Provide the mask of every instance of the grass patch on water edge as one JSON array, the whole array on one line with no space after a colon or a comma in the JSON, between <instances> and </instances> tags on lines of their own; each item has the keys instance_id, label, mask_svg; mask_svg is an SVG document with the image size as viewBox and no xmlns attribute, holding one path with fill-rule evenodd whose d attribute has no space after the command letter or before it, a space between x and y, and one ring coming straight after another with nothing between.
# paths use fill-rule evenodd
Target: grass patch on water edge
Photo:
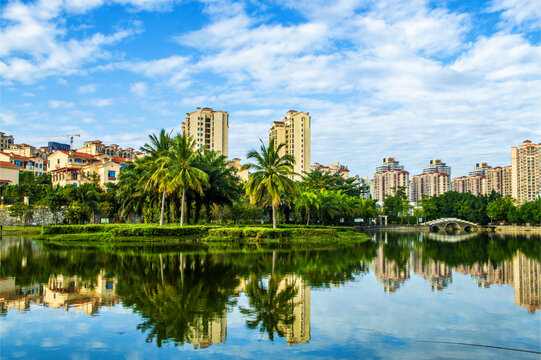
<instances>
[{"instance_id":1,"label":"grass patch on water edge","mask_svg":"<svg viewBox=\"0 0 541 360\"><path fill-rule=\"evenodd\" d=\"M41 233L42 231L42 227L40 226L2 226L2 235L10 236L15 235L36 235Z\"/></svg>"},{"instance_id":2,"label":"grass patch on water edge","mask_svg":"<svg viewBox=\"0 0 541 360\"><path fill-rule=\"evenodd\" d=\"M70 247L89 248L96 247L112 249L127 249L143 248L149 252L180 251L211 252L244 252L306 250L352 246L369 240L368 235L347 230L325 227L310 228L303 226L297 228L291 227L274 229L266 227L225 227L211 226L161 227L150 225L138 225L116 224L110 225L52 226L44 228L43 234L33 238L44 245L51 247L64 248Z\"/></svg>"}]
</instances>

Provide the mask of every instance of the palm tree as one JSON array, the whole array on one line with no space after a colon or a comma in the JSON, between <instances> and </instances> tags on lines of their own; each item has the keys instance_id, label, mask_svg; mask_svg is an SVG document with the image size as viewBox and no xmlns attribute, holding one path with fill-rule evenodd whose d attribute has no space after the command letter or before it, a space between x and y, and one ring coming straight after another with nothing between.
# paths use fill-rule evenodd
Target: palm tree
<instances>
[{"instance_id":1,"label":"palm tree","mask_svg":"<svg viewBox=\"0 0 541 360\"><path fill-rule=\"evenodd\" d=\"M313 191L302 191L299 195L295 200L295 207L297 211L305 210L307 218L307 225L310 225L311 220L311 216L312 210L319 211L320 201L318 195Z\"/></svg>"},{"instance_id":2,"label":"palm tree","mask_svg":"<svg viewBox=\"0 0 541 360\"><path fill-rule=\"evenodd\" d=\"M180 226L184 226L184 213L186 194L186 189L191 189L201 194L203 193L203 186L208 183L208 175L202 170L197 167L198 154L194 150L196 142L185 134L175 136L168 151L163 153L156 161L158 167L151 176L149 181L157 185L160 190L165 194L170 194L178 189L182 189L181 206Z\"/></svg>"},{"instance_id":3,"label":"palm tree","mask_svg":"<svg viewBox=\"0 0 541 360\"><path fill-rule=\"evenodd\" d=\"M149 135L150 143L146 143L139 149L142 151L147 153L149 157L145 159L148 166L151 167L156 164L156 160L162 156L171 148L172 142L171 132L167 133L165 129L161 129L159 135L153 134ZM165 200L166 192L164 187L158 187L162 195L161 204L160 221L159 225L163 226L163 221ZM149 174L157 170L155 168L154 171L149 171Z\"/></svg>"},{"instance_id":4,"label":"palm tree","mask_svg":"<svg viewBox=\"0 0 541 360\"><path fill-rule=\"evenodd\" d=\"M284 142L275 147L274 139L271 139L267 148L261 140L260 153L254 150L250 151L247 155L247 159L253 159L257 162L245 164L242 168L244 170L249 169L253 170L245 186L246 191L246 195L250 196L252 204L262 201L267 193L270 197L272 210L273 224L273 228L276 229L276 206L279 204L282 193L294 193L297 189L295 182L289 177L295 174L293 171L294 157L288 154L280 156L279 151L285 146Z\"/></svg>"},{"instance_id":5,"label":"palm tree","mask_svg":"<svg viewBox=\"0 0 541 360\"><path fill-rule=\"evenodd\" d=\"M266 288L262 278L251 272L249 282L246 288L246 294L249 300L250 308L240 307L240 312L248 317L246 321L247 326L251 329L259 328L261 333L267 332L269 339L273 341L275 332L281 337L286 336L286 327L292 325L294 321L293 309L295 304L294 299L298 291L293 285L289 284L280 289L280 284L282 280L278 275L270 275Z\"/></svg>"},{"instance_id":6,"label":"palm tree","mask_svg":"<svg viewBox=\"0 0 541 360\"><path fill-rule=\"evenodd\" d=\"M227 166L227 156L214 151L205 150L200 152L198 160L199 164L199 168L207 173L209 177L208 182L204 194L200 199L206 210L208 219L210 220L211 204L224 205L230 205L239 198L240 189L240 185L233 172L233 168ZM200 215L196 212L196 216Z\"/></svg>"}]
</instances>

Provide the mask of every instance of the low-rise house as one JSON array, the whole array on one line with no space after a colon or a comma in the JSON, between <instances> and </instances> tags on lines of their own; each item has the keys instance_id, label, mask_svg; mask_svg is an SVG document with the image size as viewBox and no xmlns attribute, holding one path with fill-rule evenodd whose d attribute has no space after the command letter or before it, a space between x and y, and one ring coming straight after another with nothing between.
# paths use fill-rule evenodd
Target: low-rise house
<instances>
[{"instance_id":1,"label":"low-rise house","mask_svg":"<svg viewBox=\"0 0 541 360\"><path fill-rule=\"evenodd\" d=\"M16 165L9 162L4 161L0 161L0 186L11 185L17 185L19 182L19 166Z\"/></svg>"},{"instance_id":2,"label":"low-rise house","mask_svg":"<svg viewBox=\"0 0 541 360\"><path fill-rule=\"evenodd\" d=\"M46 165L45 160L38 156L32 157L28 157L15 154L11 153L0 152L0 161L7 162L15 165L19 167L20 171L31 171L37 176L41 175L46 173Z\"/></svg>"},{"instance_id":3,"label":"low-rise house","mask_svg":"<svg viewBox=\"0 0 541 360\"><path fill-rule=\"evenodd\" d=\"M64 151L58 150L49 155L47 159L47 169L49 172L60 169L65 168L81 168L94 162L95 161L94 156L85 153L70 151Z\"/></svg>"}]
</instances>

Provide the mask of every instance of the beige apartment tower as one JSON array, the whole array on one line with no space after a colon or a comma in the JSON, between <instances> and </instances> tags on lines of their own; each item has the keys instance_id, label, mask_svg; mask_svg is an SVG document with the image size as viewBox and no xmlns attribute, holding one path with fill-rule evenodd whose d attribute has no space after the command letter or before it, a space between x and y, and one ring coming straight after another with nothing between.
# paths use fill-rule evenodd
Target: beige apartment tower
<instances>
[{"instance_id":1,"label":"beige apartment tower","mask_svg":"<svg viewBox=\"0 0 541 360\"><path fill-rule=\"evenodd\" d=\"M228 113L223 111L215 111L210 108L197 108L196 111L186 114L186 121L182 123L182 132L193 138L196 144L196 148L203 147L210 150L219 152L228 157L228 136L229 120Z\"/></svg>"},{"instance_id":2,"label":"beige apartment tower","mask_svg":"<svg viewBox=\"0 0 541 360\"><path fill-rule=\"evenodd\" d=\"M410 187L410 201L415 202L419 201L424 196L430 197L434 196L438 196L443 194L449 190L449 174L437 172L427 173L412 176Z\"/></svg>"},{"instance_id":3,"label":"beige apartment tower","mask_svg":"<svg viewBox=\"0 0 541 360\"><path fill-rule=\"evenodd\" d=\"M310 172L310 168L311 160L310 156L311 126L311 118L309 113L302 112L298 112L294 110L290 110L282 121L274 121L269 131L269 140L274 139L275 145L282 143L287 145L280 150L280 155L288 154L293 155L295 159L294 172L298 174L293 178L300 179L303 173Z\"/></svg>"},{"instance_id":4,"label":"beige apartment tower","mask_svg":"<svg viewBox=\"0 0 541 360\"><path fill-rule=\"evenodd\" d=\"M517 200L519 204L530 201L534 201L541 196L541 144L535 144L526 139L521 146L515 146L511 148L512 187L512 196Z\"/></svg>"}]
</instances>

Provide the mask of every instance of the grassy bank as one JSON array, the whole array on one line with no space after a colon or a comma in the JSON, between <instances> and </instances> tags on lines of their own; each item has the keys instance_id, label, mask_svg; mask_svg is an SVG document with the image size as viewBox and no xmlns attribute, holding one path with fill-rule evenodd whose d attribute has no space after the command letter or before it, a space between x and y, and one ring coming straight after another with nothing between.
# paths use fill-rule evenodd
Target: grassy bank
<instances>
[{"instance_id":1,"label":"grassy bank","mask_svg":"<svg viewBox=\"0 0 541 360\"><path fill-rule=\"evenodd\" d=\"M353 228L293 226L289 225L275 229L268 227L240 226L230 227L208 226L165 226L133 224L112 224L110 225L72 225L44 226L41 235L37 237L44 243L72 245L77 244L82 246L100 244L107 246L131 246L135 244L155 246L160 245L172 245L195 243L207 248L220 249L236 247L261 248L269 248L274 249L284 247L291 249L291 244L295 243L304 248L311 248L325 246L343 246L368 241L368 235L356 233Z\"/></svg>"},{"instance_id":2,"label":"grassy bank","mask_svg":"<svg viewBox=\"0 0 541 360\"><path fill-rule=\"evenodd\" d=\"M2 229L2 235L36 235L41 233L43 229L39 226L3 226Z\"/></svg>"}]
</instances>

